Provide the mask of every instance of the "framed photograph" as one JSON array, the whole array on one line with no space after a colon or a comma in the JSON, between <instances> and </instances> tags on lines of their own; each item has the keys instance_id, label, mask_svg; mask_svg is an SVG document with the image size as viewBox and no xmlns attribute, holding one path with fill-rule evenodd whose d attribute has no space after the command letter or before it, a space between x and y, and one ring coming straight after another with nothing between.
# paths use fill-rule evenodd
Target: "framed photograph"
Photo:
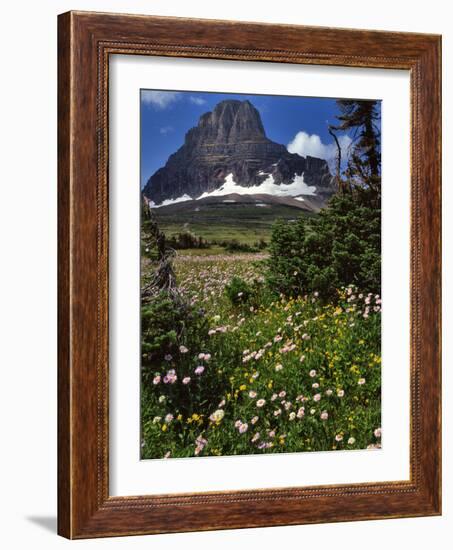
<instances>
[{"instance_id":1,"label":"framed photograph","mask_svg":"<svg viewBox=\"0 0 453 550\"><path fill-rule=\"evenodd\" d=\"M441 181L441 37L432 35L79 12L59 15L59 364L58 531L67 539L432 515L441 514L440 241Z\"/></svg>"}]
</instances>

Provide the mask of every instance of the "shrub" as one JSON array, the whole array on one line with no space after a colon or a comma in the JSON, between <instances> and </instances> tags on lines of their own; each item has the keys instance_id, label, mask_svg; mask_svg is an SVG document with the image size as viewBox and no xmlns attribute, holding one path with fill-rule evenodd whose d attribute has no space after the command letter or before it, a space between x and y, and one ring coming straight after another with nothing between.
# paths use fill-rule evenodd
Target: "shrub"
<instances>
[{"instance_id":1,"label":"shrub","mask_svg":"<svg viewBox=\"0 0 453 550\"><path fill-rule=\"evenodd\" d=\"M268 262L268 282L270 286L286 294L293 295L316 291L326 298L335 297L336 289L353 284L364 291L380 292L381 239L380 234L380 209L369 206L351 195L352 194L333 196L328 207L321 211L317 217L309 219L300 217L295 223L279 221L274 224L270 246L270 258Z\"/></svg>"},{"instance_id":2,"label":"shrub","mask_svg":"<svg viewBox=\"0 0 453 550\"><path fill-rule=\"evenodd\" d=\"M224 244L226 251L231 253L236 252L245 252L254 253L259 251L259 247L248 245L250 244L239 242L236 238L229 241L225 241Z\"/></svg>"},{"instance_id":3,"label":"shrub","mask_svg":"<svg viewBox=\"0 0 453 550\"><path fill-rule=\"evenodd\" d=\"M143 404L150 412L162 409L171 410L175 417L181 413L185 418L195 412L203 419L208 417L211 410L211 404L208 398L220 400L227 386L224 377L213 368L205 357L209 352L212 339L209 335L209 321L203 310L171 297L165 292L160 292L149 304L142 306L142 391L144 398ZM145 419L150 420L144 408L143 413Z\"/></svg>"},{"instance_id":4,"label":"shrub","mask_svg":"<svg viewBox=\"0 0 453 550\"><path fill-rule=\"evenodd\" d=\"M236 276L231 279L230 283L225 286L225 292L232 304L236 306L248 302L252 296L253 292L252 286L245 281L239 277Z\"/></svg>"}]
</instances>

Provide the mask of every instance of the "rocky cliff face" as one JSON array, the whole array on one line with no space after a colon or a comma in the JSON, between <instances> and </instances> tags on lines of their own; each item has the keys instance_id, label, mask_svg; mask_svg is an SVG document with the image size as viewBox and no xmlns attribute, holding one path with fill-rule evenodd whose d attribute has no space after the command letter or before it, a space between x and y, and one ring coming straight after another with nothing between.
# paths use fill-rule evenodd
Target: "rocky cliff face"
<instances>
[{"instance_id":1,"label":"rocky cliff face","mask_svg":"<svg viewBox=\"0 0 453 550\"><path fill-rule=\"evenodd\" d=\"M170 156L165 166L159 169L148 181L144 189L144 195L157 205L168 199L174 199L187 195L193 199L197 199L204 193L210 193L220 188L229 174L233 175L234 182L243 187L259 186L271 176L273 183L279 185L292 183L296 175L303 175L304 182L309 186L315 186L317 195L324 200L333 194L333 179L325 160L311 157L303 157L288 152L285 146L269 140L266 136L259 113L249 101L227 100L219 103L212 112L207 112L201 116L198 125L187 132L184 145L180 149Z\"/></svg>"}]
</instances>

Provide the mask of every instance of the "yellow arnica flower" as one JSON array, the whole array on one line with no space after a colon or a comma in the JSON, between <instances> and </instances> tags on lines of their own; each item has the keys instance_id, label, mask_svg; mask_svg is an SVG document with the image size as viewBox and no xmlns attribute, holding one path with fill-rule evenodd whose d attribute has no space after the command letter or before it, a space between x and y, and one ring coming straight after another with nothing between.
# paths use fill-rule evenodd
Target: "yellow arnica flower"
<instances>
[{"instance_id":1,"label":"yellow arnica flower","mask_svg":"<svg viewBox=\"0 0 453 550\"><path fill-rule=\"evenodd\" d=\"M167 424L163 424L161 429L162 429L163 432L167 431Z\"/></svg>"},{"instance_id":2,"label":"yellow arnica flower","mask_svg":"<svg viewBox=\"0 0 453 550\"><path fill-rule=\"evenodd\" d=\"M246 390L246 385L242 384L244 385L241 385L239 389L242 391Z\"/></svg>"}]
</instances>

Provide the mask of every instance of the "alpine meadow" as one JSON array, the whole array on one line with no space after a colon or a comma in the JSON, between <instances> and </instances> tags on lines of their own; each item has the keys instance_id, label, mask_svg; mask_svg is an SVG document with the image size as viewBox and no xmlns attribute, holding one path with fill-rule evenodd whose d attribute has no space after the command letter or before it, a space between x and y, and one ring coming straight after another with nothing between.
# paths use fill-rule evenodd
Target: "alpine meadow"
<instances>
[{"instance_id":1,"label":"alpine meadow","mask_svg":"<svg viewBox=\"0 0 453 550\"><path fill-rule=\"evenodd\" d=\"M364 449L381 448L381 101L149 90L141 91L141 459L151 459Z\"/></svg>"}]
</instances>

